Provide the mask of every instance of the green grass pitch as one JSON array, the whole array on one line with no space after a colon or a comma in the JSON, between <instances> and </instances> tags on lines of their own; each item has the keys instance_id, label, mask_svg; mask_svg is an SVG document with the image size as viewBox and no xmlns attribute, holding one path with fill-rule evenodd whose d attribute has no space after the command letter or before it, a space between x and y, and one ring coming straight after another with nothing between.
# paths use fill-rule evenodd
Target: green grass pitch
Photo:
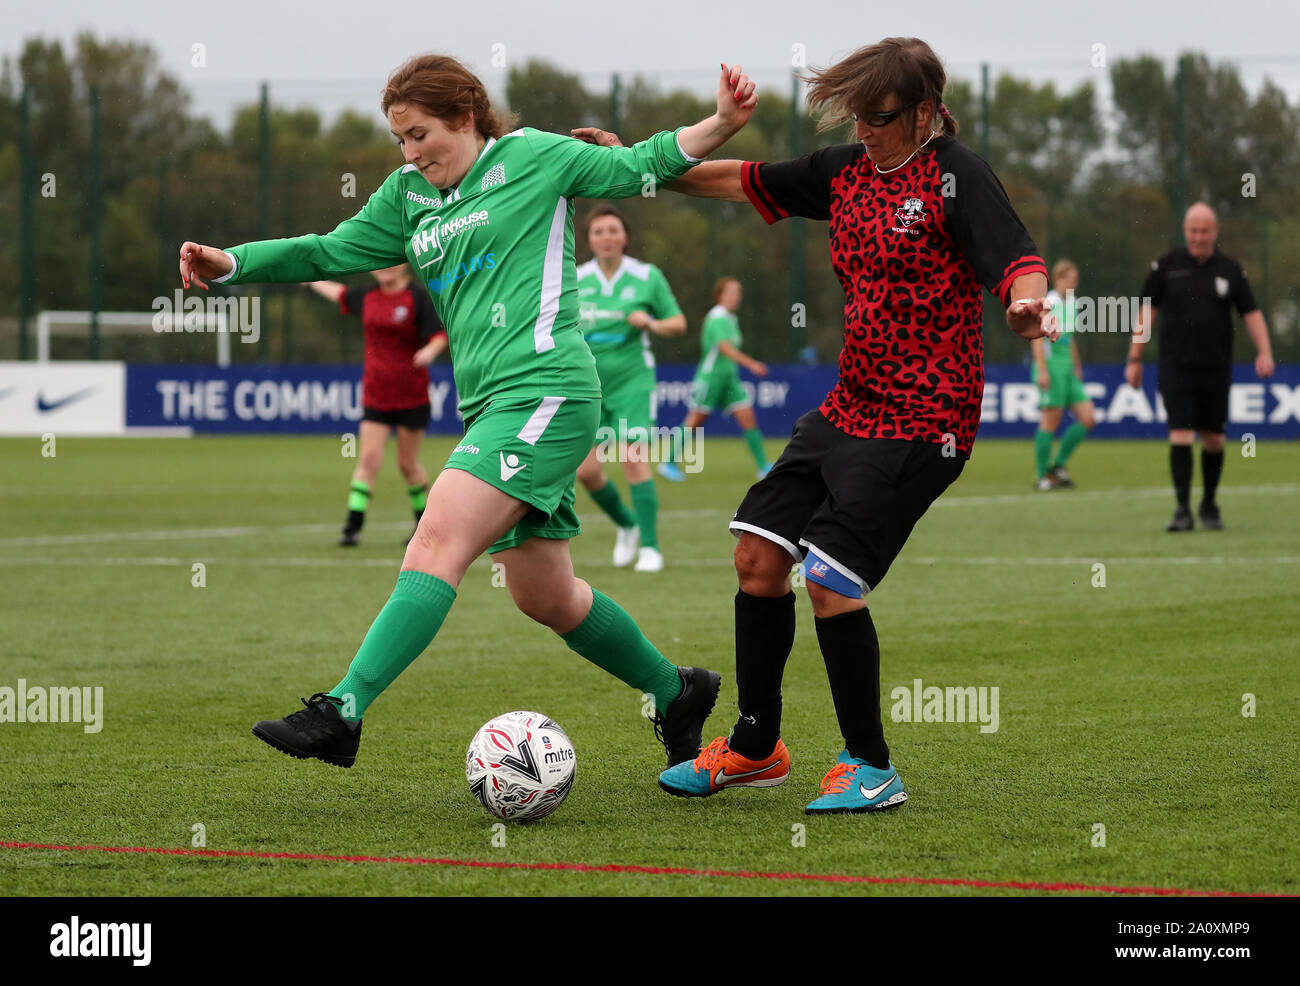
<instances>
[{"instance_id":1,"label":"green grass pitch","mask_svg":"<svg viewBox=\"0 0 1300 986\"><path fill-rule=\"evenodd\" d=\"M1294 893L1300 890L1296 831L1300 670L1297 666L1300 446L1263 443L1249 459L1231 444L1220 498L1227 530L1168 535L1167 447L1159 443L1085 442L1072 464L1078 490L1034 494L1029 443L981 441L959 482L932 508L870 603L882 643L886 735L911 801L885 815L808 818L802 812L841 746L805 595L786 679L784 737L794 757L791 780L776 789L728 791L706 801L669 798L654 783L664 759L634 692L585 662L515 610L484 559L471 568L440 637L370 710L356 768L344 770L281 756L249 734L253 721L292 712L299 697L334 685L393 586L410 520L390 448L360 549L335 547L351 469L337 438L60 439L51 458L37 438L0 440L0 601L4 630L0 684L103 686L103 730L87 734L80 724L0 723L0 842L190 848L201 824L207 849L1007 882ZM713 876L70 852L0 848L0 891L10 895L503 894L1022 894L1015 887L834 883ZM577 572L621 602L671 660L721 669L725 685L704 739L727 732L735 713L730 517L753 473L739 441L705 439L705 471L681 485L660 483L665 573L647 576L611 567L612 527L580 492L586 533L572 545ZM578 748L577 786L561 810L538 824L498 829L468 793L462 763L469 737L490 716L518 708L542 711L563 724ZM927 685L999 688L998 731L982 733L978 723L892 722L890 692L919 678ZM453 441L427 441L424 462L441 463Z\"/></svg>"}]
</instances>

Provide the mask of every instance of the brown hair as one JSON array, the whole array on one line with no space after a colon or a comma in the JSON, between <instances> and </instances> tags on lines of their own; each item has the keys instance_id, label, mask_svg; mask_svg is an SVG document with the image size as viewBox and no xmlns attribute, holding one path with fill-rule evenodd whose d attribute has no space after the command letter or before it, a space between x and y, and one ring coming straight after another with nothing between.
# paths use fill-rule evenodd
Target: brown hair
<instances>
[{"instance_id":1,"label":"brown hair","mask_svg":"<svg viewBox=\"0 0 1300 986\"><path fill-rule=\"evenodd\" d=\"M449 56L426 54L411 58L391 73L382 95L381 106L385 116L392 105L403 103L413 105L449 124L461 123L472 112L477 132L484 137L500 138L515 124L516 114L498 114L493 111L483 83L456 59Z\"/></svg>"},{"instance_id":2,"label":"brown hair","mask_svg":"<svg viewBox=\"0 0 1300 986\"><path fill-rule=\"evenodd\" d=\"M630 241L631 235L630 228L622 211L611 205L603 205L595 208L586 216L583 228L584 239L589 237L591 224L598 218L609 216L617 218L622 224L626 239Z\"/></svg>"},{"instance_id":3,"label":"brown hair","mask_svg":"<svg viewBox=\"0 0 1300 986\"><path fill-rule=\"evenodd\" d=\"M802 80L811 84L807 102L814 110L826 108L818 125L818 131L825 131L852 118L878 112L883 102L891 93L896 94L902 107L909 107L902 117L914 127L917 117L917 104L928 100L933 106L931 125L938 119L945 135L956 136L959 122L948 113L942 102L942 95L946 82L946 73L939 58L927 43L917 38L893 37L859 49L828 68L814 71Z\"/></svg>"},{"instance_id":4,"label":"brown hair","mask_svg":"<svg viewBox=\"0 0 1300 986\"><path fill-rule=\"evenodd\" d=\"M730 276L724 276L718 280L715 284L713 292L713 300L715 304L720 303L720 299L724 290L729 283L740 283L737 278Z\"/></svg>"}]
</instances>

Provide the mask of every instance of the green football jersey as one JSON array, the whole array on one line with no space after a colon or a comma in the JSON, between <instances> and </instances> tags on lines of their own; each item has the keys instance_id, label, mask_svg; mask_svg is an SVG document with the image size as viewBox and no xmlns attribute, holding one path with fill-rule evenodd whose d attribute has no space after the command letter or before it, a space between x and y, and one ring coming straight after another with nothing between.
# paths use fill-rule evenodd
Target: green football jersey
<instances>
[{"instance_id":1,"label":"green football jersey","mask_svg":"<svg viewBox=\"0 0 1300 986\"><path fill-rule=\"evenodd\" d=\"M697 162L683 155L675 132L662 132L628 148L597 147L572 138L524 128L488 142L456 189L434 189L412 163L395 170L359 213L327 234L248 243L228 250L236 264L226 283L305 281L374 270L406 262L427 287L447 333L462 416L470 419L493 398L600 397L594 362L579 326L573 221L575 197L624 199L641 193L650 182L665 183L680 177Z\"/></svg>"},{"instance_id":2,"label":"green football jersey","mask_svg":"<svg viewBox=\"0 0 1300 986\"><path fill-rule=\"evenodd\" d=\"M648 331L639 329L628 323L627 316L635 311L642 311L659 321L682 313L665 277L656 266L625 256L612 276L607 279L596 260L592 259L577 268L580 326L597 364L602 386L605 391L631 380L653 381L654 360Z\"/></svg>"},{"instance_id":3,"label":"green football jersey","mask_svg":"<svg viewBox=\"0 0 1300 986\"><path fill-rule=\"evenodd\" d=\"M703 357L697 369L697 378L709 377L716 380L734 377L739 380L739 368L735 361L719 353L719 343L728 342L739 349L742 339L737 315L718 303L707 314L703 325L701 342Z\"/></svg>"},{"instance_id":4,"label":"green football jersey","mask_svg":"<svg viewBox=\"0 0 1300 986\"><path fill-rule=\"evenodd\" d=\"M1048 292L1047 296L1057 317L1061 330L1058 340L1054 343L1046 339L1042 339L1047 367L1050 373L1073 372L1073 361L1071 340L1075 329L1077 314L1077 303L1072 293L1065 299L1057 291L1053 290Z\"/></svg>"}]
</instances>

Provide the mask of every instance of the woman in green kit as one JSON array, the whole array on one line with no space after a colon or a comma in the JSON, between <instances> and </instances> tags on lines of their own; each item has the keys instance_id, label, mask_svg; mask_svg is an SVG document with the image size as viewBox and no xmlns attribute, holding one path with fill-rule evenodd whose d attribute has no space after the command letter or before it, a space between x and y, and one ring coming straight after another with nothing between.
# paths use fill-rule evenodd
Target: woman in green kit
<instances>
[{"instance_id":1,"label":"woman in green kit","mask_svg":"<svg viewBox=\"0 0 1300 986\"><path fill-rule=\"evenodd\" d=\"M762 438L753 409L753 401L740 381L739 367L744 367L758 377L767 377L767 365L739 350L742 341L737 314L743 295L741 283L735 277L723 277L714 285L714 307L706 315L701 333L702 358L693 381L688 411L681 430L683 435L701 427L712 413L719 411L732 415L737 423L755 464L758 479L764 479L771 467L763 446ZM686 476L676 463L681 457L681 446L675 442L673 461L662 463L658 471L666 478L680 483Z\"/></svg>"},{"instance_id":2,"label":"woman in green kit","mask_svg":"<svg viewBox=\"0 0 1300 986\"><path fill-rule=\"evenodd\" d=\"M594 448L578 470L578 479L618 528L612 562L619 568L635 562L636 572L659 572L665 564L657 536L658 498L650 466L649 444L654 435L657 417L655 361L650 348L650 333L671 337L686 332L686 320L662 272L653 265L625 255L629 234L625 216L613 206L600 206L586 217L586 238L594 258L578 268L580 315L584 335L595 359L602 386L601 446ZM613 450L622 465L633 503L632 511L623 503L614 484L607 479L602 461Z\"/></svg>"},{"instance_id":3,"label":"woman in green kit","mask_svg":"<svg viewBox=\"0 0 1300 986\"><path fill-rule=\"evenodd\" d=\"M1031 355L1040 396L1041 418L1035 437L1036 490L1042 492L1075 486L1065 465L1079 444L1096 423L1095 407L1084 391L1082 380L1082 366L1075 337L1077 308L1074 295L1079 283L1078 267L1070 260L1061 259L1052 267L1053 289L1046 296L1058 317L1060 336L1056 343L1039 338L1031 341ZM1063 436L1054 458L1052 454L1052 446L1067 406L1075 419Z\"/></svg>"},{"instance_id":4,"label":"woman in green kit","mask_svg":"<svg viewBox=\"0 0 1300 986\"><path fill-rule=\"evenodd\" d=\"M328 234L250 243L224 250L190 241L180 247L182 284L310 281L407 263L424 283L447 330L465 434L432 486L415 536L407 548L395 590L371 626L344 679L285 718L256 723L253 734L286 754L348 767L354 763L364 714L372 701L433 641L471 562L486 551L503 564L509 591L520 611L559 634L569 647L633 687L655 697L657 730L674 764L697 756L702 728L716 698L721 676L702 668L678 668L657 652L624 609L574 575L568 541L579 533L572 489L577 468L590 451L599 416L599 379L579 326L572 218L575 198L620 198L640 194L649 174L659 183L671 182L734 135L751 117L758 96L739 66L722 66L715 114L693 126L657 134L632 148L604 148L527 128L511 131L492 109L481 81L452 57L427 55L411 59L390 75L381 104L406 161L371 197L360 213Z\"/></svg>"}]
</instances>

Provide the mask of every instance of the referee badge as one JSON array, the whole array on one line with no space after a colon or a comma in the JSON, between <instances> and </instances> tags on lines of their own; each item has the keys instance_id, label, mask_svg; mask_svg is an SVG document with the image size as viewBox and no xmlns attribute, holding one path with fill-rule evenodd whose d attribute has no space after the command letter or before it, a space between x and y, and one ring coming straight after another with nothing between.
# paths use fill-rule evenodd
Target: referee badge
<instances>
[{"instance_id":1,"label":"referee badge","mask_svg":"<svg viewBox=\"0 0 1300 986\"><path fill-rule=\"evenodd\" d=\"M1227 278L1215 276L1215 289L1218 297L1223 298L1228 296L1229 288L1229 282Z\"/></svg>"}]
</instances>

